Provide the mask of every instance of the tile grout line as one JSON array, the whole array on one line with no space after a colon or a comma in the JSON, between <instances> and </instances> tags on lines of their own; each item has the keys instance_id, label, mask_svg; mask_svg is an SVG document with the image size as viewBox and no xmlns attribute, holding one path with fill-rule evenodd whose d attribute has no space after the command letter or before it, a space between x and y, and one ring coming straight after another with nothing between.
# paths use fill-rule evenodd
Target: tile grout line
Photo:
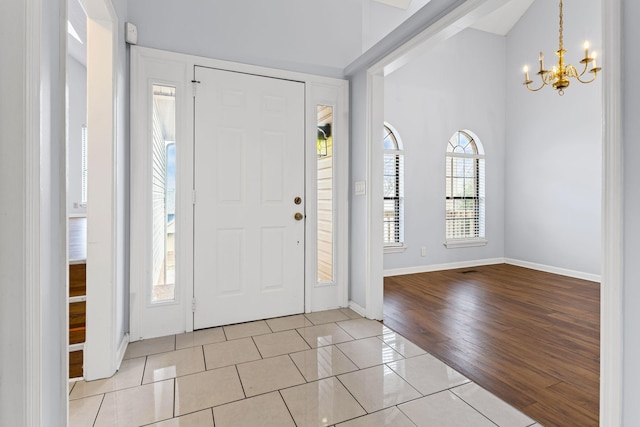
<instances>
[{"instance_id":1,"label":"tile grout line","mask_svg":"<svg viewBox=\"0 0 640 427\"><path fill-rule=\"evenodd\" d=\"M173 381L173 407L172 418L175 418L176 416L176 404L177 384L177 378L174 378Z\"/></svg>"},{"instance_id":2,"label":"tile grout line","mask_svg":"<svg viewBox=\"0 0 640 427\"><path fill-rule=\"evenodd\" d=\"M203 358L204 364L205 372L208 371L207 366L206 355L204 349L204 345L201 346Z\"/></svg>"},{"instance_id":3,"label":"tile grout line","mask_svg":"<svg viewBox=\"0 0 640 427\"><path fill-rule=\"evenodd\" d=\"M405 413L399 405L396 405L396 408L415 426L416 426L416 423L410 418L408 414ZM407 403L409 402L404 402Z\"/></svg>"},{"instance_id":4,"label":"tile grout line","mask_svg":"<svg viewBox=\"0 0 640 427\"><path fill-rule=\"evenodd\" d=\"M260 357L260 360L265 360L265 358L262 354L262 353L259 348L253 336L248 337L250 338L254 345L256 349L257 350Z\"/></svg>"},{"instance_id":5,"label":"tile grout line","mask_svg":"<svg viewBox=\"0 0 640 427\"><path fill-rule=\"evenodd\" d=\"M142 386L143 382L144 382L144 378L146 370L148 360L148 356L145 356L145 360L143 365L142 376L140 380L140 384L138 384L138 386Z\"/></svg>"},{"instance_id":6,"label":"tile grout line","mask_svg":"<svg viewBox=\"0 0 640 427\"><path fill-rule=\"evenodd\" d=\"M95 415L94 420L92 424L92 426L95 426L99 414L101 409L104 402L105 396L106 398L106 393L102 395L102 397L98 410Z\"/></svg>"},{"instance_id":7,"label":"tile grout line","mask_svg":"<svg viewBox=\"0 0 640 427\"><path fill-rule=\"evenodd\" d=\"M245 391L241 376L240 377L238 366L238 364L234 364L233 366L235 367L236 373L241 386L244 397L244 399L239 399L242 400L247 399L247 395ZM212 409L213 411L213 406Z\"/></svg>"},{"instance_id":8,"label":"tile grout line","mask_svg":"<svg viewBox=\"0 0 640 427\"><path fill-rule=\"evenodd\" d=\"M369 412L365 409L363 405L353 394L346 385L342 382L338 376L335 376L331 378L335 378L344 388L354 400L362 409L362 410L366 413L360 417L362 417L369 415ZM355 417L357 418L352 418L354 419L359 418L359 417ZM356 371L351 371L354 372L358 372Z\"/></svg>"},{"instance_id":9,"label":"tile grout line","mask_svg":"<svg viewBox=\"0 0 640 427\"><path fill-rule=\"evenodd\" d=\"M462 385L457 385L459 386L452 387L446 390L449 394L454 396L458 398L465 404L497 427L501 427L500 426L486 415L472 405L457 394L452 391L452 389L460 386ZM467 384L469 383L464 383Z\"/></svg>"},{"instance_id":10,"label":"tile grout line","mask_svg":"<svg viewBox=\"0 0 640 427\"><path fill-rule=\"evenodd\" d=\"M290 353L285 354L287 355L289 359L292 363L296 369L300 374L305 382L305 384L309 384L310 383L292 358ZM301 383L300 385L302 385Z\"/></svg>"},{"instance_id":11,"label":"tile grout line","mask_svg":"<svg viewBox=\"0 0 640 427\"><path fill-rule=\"evenodd\" d=\"M285 399L281 392L281 390L277 390L277 392L285 405L285 407L287 410L290 416L293 421L294 425L297 427L297 423Z\"/></svg>"}]
</instances>

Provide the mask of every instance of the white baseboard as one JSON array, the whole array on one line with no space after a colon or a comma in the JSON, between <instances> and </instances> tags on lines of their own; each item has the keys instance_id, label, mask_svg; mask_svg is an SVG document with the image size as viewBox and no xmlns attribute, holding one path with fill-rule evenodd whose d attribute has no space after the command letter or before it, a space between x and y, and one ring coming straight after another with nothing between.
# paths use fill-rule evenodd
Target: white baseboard
<instances>
[{"instance_id":1,"label":"white baseboard","mask_svg":"<svg viewBox=\"0 0 640 427\"><path fill-rule=\"evenodd\" d=\"M119 370L128 346L129 340L130 340L129 333L125 333L125 334L122 339L118 349L116 357L117 357L116 370L117 371Z\"/></svg>"},{"instance_id":2,"label":"white baseboard","mask_svg":"<svg viewBox=\"0 0 640 427\"><path fill-rule=\"evenodd\" d=\"M383 273L384 277L390 277L394 276L412 274L429 272L473 267L488 265L501 264L506 262L504 258L493 258L491 259L487 259L441 264L426 265L406 268L384 270Z\"/></svg>"},{"instance_id":3,"label":"white baseboard","mask_svg":"<svg viewBox=\"0 0 640 427\"><path fill-rule=\"evenodd\" d=\"M364 317L366 317L366 310L358 304L352 301L349 301L349 305L348 303L349 308L358 314Z\"/></svg>"},{"instance_id":4,"label":"white baseboard","mask_svg":"<svg viewBox=\"0 0 640 427\"><path fill-rule=\"evenodd\" d=\"M587 273L551 266L524 261L509 258L505 258L504 262L508 264L556 274L599 283L601 282L601 276L599 275Z\"/></svg>"},{"instance_id":5,"label":"white baseboard","mask_svg":"<svg viewBox=\"0 0 640 427\"><path fill-rule=\"evenodd\" d=\"M505 263L508 264L556 274L600 283L601 279L600 275L587 273L556 267L508 258L495 258L489 259L430 265L384 270L384 277L389 277L403 275L455 269L460 268L466 268Z\"/></svg>"}]
</instances>

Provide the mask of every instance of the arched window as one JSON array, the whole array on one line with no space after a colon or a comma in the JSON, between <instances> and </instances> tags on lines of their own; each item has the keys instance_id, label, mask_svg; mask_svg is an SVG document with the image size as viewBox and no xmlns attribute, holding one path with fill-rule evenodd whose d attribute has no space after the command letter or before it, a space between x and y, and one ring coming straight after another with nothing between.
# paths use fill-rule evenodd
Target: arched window
<instances>
[{"instance_id":1,"label":"arched window","mask_svg":"<svg viewBox=\"0 0 640 427\"><path fill-rule=\"evenodd\" d=\"M446 239L445 244L447 247L485 245L485 180L484 151L482 145L477 136L467 130L462 130L455 133L448 142L446 158Z\"/></svg>"},{"instance_id":2,"label":"arched window","mask_svg":"<svg viewBox=\"0 0 640 427\"><path fill-rule=\"evenodd\" d=\"M384 128L383 142L384 158L384 245L387 252L393 251L393 248L404 248L404 233L403 216L404 206L403 181L404 153L402 144L395 129L386 122Z\"/></svg>"}]
</instances>

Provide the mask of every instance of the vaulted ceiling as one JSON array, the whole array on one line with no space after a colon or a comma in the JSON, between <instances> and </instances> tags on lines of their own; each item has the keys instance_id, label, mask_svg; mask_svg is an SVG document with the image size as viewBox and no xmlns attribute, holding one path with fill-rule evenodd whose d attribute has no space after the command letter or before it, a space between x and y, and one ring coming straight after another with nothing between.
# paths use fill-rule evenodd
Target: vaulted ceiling
<instances>
[{"instance_id":1,"label":"vaulted ceiling","mask_svg":"<svg viewBox=\"0 0 640 427\"><path fill-rule=\"evenodd\" d=\"M472 28L505 36L528 9L534 0L510 0L507 4L474 24ZM68 0L68 23L69 27L68 46L69 54L82 64L86 66L86 38L87 34L86 13L80 0ZM350 0L362 3L363 15L367 4L374 2L389 8L389 14L397 13L398 10L414 12L431 0ZM363 49L367 49L393 29L389 28L374 35L375 39L363 44Z\"/></svg>"}]
</instances>

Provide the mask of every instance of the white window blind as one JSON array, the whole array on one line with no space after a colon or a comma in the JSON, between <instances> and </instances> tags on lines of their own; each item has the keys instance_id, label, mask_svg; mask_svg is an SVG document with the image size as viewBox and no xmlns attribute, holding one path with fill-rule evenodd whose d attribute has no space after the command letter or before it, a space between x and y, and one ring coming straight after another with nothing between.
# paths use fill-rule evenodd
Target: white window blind
<instances>
[{"instance_id":1,"label":"white window blind","mask_svg":"<svg viewBox=\"0 0 640 427\"><path fill-rule=\"evenodd\" d=\"M485 221L485 178L484 153L480 142L469 131L459 131L451 137L447 148L446 163L446 215L445 219L446 225L446 241L457 240L483 239L485 235L484 225Z\"/></svg>"},{"instance_id":2,"label":"white window blind","mask_svg":"<svg viewBox=\"0 0 640 427\"><path fill-rule=\"evenodd\" d=\"M383 141L384 147L384 243L385 247L402 246L404 242L404 226L403 222L404 212L403 176L404 164L404 152L396 132L393 131L389 124L385 124Z\"/></svg>"}]
</instances>

